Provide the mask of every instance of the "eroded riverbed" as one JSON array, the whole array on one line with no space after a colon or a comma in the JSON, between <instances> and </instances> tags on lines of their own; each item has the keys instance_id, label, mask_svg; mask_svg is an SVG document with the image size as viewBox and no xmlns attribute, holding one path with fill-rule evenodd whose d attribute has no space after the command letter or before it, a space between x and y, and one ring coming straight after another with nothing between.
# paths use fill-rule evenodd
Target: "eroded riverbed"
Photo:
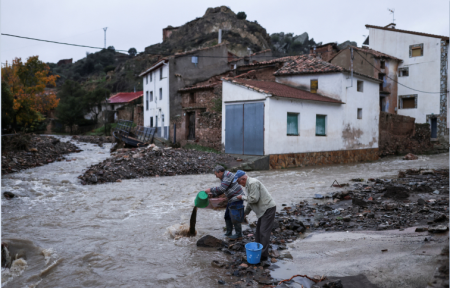
<instances>
[{"instance_id":1,"label":"eroded riverbed","mask_svg":"<svg viewBox=\"0 0 450 288\"><path fill-rule=\"evenodd\" d=\"M229 280L223 276L225 271L210 267L213 259L224 260L227 256L218 251L196 248L195 243L198 238L209 234L220 238L223 233L223 211L199 209L197 217L197 237L174 240L169 232L182 224L188 225L196 192L219 184L214 174L148 178L91 186L83 186L77 177L88 167L109 157L109 143L102 148L87 143L78 143L83 152L67 155L71 162L59 162L2 177L2 192L10 191L20 196L11 200L2 199L2 241L8 241L22 247L27 255L27 267L21 275L13 277L2 275L3 287L25 287L38 283L38 287L209 287L217 285L217 279ZM351 178L390 177L397 175L398 170L409 168L448 168L448 153L422 157L415 161L404 161L399 158L390 158L371 163L343 165L286 170L251 172L251 176L259 178L269 189L278 205L296 203L303 199L311 200L315 193L331 192L339 188L330 188L332 181L347 182ZM294 265L295 269L292 274L302 273L300 265ZM298 249L303 245L301 240L295 242L293 247ZM301 254L293 253L294 261ZM314 273L312 267L308 267L307 272ZM356 268L348 272L354 273Z\"/></svg>"}]
</instances>

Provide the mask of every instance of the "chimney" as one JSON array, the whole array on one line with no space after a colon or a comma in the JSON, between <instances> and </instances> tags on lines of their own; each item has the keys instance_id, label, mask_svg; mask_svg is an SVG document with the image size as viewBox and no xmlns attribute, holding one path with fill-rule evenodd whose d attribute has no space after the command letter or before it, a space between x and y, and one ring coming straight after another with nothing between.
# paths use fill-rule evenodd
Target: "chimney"
<instances>
[{"instance_id":1,"label":"chimney","mask_svg":"<svg viewBox=\"0 0 450 288\"><path fill-rule=\"evenodd\" d=\"M220 44L222 41L222 29L219 29L218 36L218 43Z\"/></svg>"}]
</instances>

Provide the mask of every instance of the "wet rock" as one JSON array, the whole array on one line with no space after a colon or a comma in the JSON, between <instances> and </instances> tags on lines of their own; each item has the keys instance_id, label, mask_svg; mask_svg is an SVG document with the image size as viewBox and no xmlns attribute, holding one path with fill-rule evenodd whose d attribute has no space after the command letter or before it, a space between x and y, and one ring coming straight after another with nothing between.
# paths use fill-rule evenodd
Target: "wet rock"
<instances>
[{"instance_id":1,"label":"wet rock","mask_svg":"<svg viewBox=\"0 0 450 288\"><path fill-rule=\"evenodd\" d=\"M425 200L421 198L420 198L417 200L418 204L418 205L422 206L426 204Z\"/></svg>"},{"instance_id":2,"label":"wet rock","mask_svg":"<svg viewBox=\"0 0 450 288\"><path fill-rule=\"evenodd\" d=\"M434 227L429 227L428 230L429 232L434 233L445 233L448 229L448 227L443 225L439 225Z\"/></svg>"},{"instance_id":3,"label":"wet rock","mask_svg":"<svg viewBox=\"0 0 450 288\"><path fill-rule=\"evenodd\" d=\"M417 156L411 153L409 153L405 156L404 156L403 160L417 160L418 158Z\"/></svg>"},{"instance_id":4,"label":"wet rock","mask_svg":"<svg viewBox=\"0 0 450 288\"><path fill-rule=\"evenodd\" d=\"M228 243L225 242L210 235L205 235L207 236L204 236L197 241L197 246L200 247L209 247L213 248L224 247L228 246Z\"/></svg>"},{"instance_id":5,"label":"wet rock","mask_svg":"<svg viewBox=\"0 0 450 288\"><path fill-rule=\"evenodd\" d=\"M218 280L218 284L224 285L227 283L223 280Z\"/></svg>"},{"instance_id":6,"label":"wet rock","mask_svg":"<svg viewBox=\"0 0 450 288\"><path fill-rule=\"evenodd\" d=\"M358 198L353 198L352 201L352 205L356 205L362 207L368 207L368 203L362 199Z\"/></svg>"},{"instance_id":7,"label":"wet rock","mask_svg":"<svg viewBox=\"0 0 450 288\"><path fill-rule=\"evenodd\" d=\"M417 227L415 230L415 232L423 232L428 231L428 227Z\"/></svg>"},{"instance_id":8,"label":"wet rock","mask_svg":"<svg viewBox=\"0 0 450 288\"><path fill-rule=\"evenodd\" d=\"M440 222L447 221L448 219L448 217L444 214L440 213L442 214L439 214L435 217L434 222Z\"/></svg>"},{"instance_id":9,"label":"wet rock","mask_svg":"<svg viewBox=\"0 0 450 288\"><path fill-rule=\"evenodd\" d=\"M3 194L5 198L9 200L10 199L14 198L15 196L15 194L11 192L4 192Z\"/></svg>"},{"instance_id":10,"label":"wet rock","mask_svg":"<svg viewBox=\"0 0 450 288\"><path fill-rule=\"evenodd\" d=\"M211 263L212 266L216 268L221 268L225 266L225 263L223 263L217 260L213 260Z\"/></svg>"},{"instance_id":11,"label":"wet rock","mask_svg":"<svg viewBox=\"0 0 450 288\"><path fill-rule=\"evenodd\" d=\"M321 287L326 288L343 288L343 286L340 279L334 281L331 281L326 283Z\"/></svg>"},{"instance_id":12,"label":"wet rock","mask_svg":"<svg viewBox=\"0 0 450 288\"><path fill-rule=\"evenodd\" d=\"M386 191L384 195L383 196L388 198L399 199L405 199L409 197L410 196L407 189L405 187L401 187L389 186L387 188L386 186Z\"/></svg>"}]
</instances>

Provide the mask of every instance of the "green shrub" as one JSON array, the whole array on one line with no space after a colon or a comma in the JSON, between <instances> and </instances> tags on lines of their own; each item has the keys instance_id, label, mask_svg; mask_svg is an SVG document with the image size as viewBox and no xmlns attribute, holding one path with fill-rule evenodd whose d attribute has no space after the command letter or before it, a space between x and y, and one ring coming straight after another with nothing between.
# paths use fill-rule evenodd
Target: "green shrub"
<instances>
[{"instance_id":1,"label":"green shrub","mask_svg":"<svg viewBox=\"0 0 450 288\"><path fill-rule=\"evenodd\" d=\"M244 12L238 12L237 14L237 18L241 20L245 20L247 17L246 13Z\"/></svg>"}]
</instances>

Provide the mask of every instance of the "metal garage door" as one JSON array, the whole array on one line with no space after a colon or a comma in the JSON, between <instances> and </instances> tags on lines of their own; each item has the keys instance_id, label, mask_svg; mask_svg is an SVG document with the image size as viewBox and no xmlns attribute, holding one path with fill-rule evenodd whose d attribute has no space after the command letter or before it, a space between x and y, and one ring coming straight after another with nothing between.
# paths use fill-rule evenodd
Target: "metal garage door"
<instances>
[{"instance_id":1,"label":"metal garage door","mask_svg":"<svg viewBox=\"0 0 450 288\"><path fill-rule=\"evenodd\" d=\"M226 109L225 152L233 154L260 155L264 155L264 103L249 103L245 104L227 105Z\"/></svg>"}]
</instances>

